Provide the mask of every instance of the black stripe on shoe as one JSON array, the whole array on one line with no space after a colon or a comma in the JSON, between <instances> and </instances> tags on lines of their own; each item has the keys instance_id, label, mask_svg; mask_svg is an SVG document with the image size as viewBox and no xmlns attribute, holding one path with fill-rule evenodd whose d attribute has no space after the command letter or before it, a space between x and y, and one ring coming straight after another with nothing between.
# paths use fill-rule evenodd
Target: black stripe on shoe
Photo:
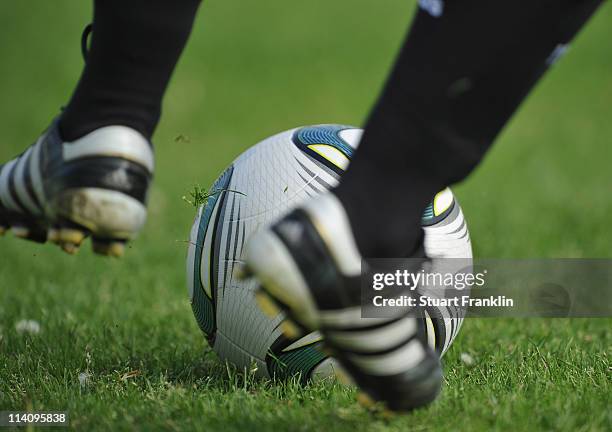
<instances>
[{"instance_id":1,"label":"black stripe on shoe","mask_svg":"<svg viewBox=\"0 0 612 432\"><path fill-rule=\"evenodd\" d=\"M53 177L47 182L48 186L47 195L53 196L72 188L96 188L110 190L123 193L137 200L142 204L146 203L148 187L151 180L151 176L146 168L139 164L117 157L93 157L91 158L83 158L64 163L60 168L54 171Z\"/></svg>"},{"instance_id":2,"label":"black stripe on shoe","mask_svg":"<svg viewBox=\"0 0 612 432\"><path fill-rule=\"evenodd\" d=\"M307 285L311 289L313 297L318 307L322 310L336 310L361 305L361 292L359 284L355 290L353 284L344 275L340 274L329 250L304 210L297 209L273 226L272 230L285 246L299 270ZM293 252L297 250L302 252L298 254ZM303 252L306 248L307 252Z\"/></svg>"}]
</instances>

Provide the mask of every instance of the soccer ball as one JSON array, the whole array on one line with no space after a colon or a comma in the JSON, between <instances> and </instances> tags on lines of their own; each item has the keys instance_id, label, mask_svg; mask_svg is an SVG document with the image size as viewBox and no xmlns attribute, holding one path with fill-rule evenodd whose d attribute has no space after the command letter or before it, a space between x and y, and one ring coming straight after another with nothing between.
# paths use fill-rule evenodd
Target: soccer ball
<instances>
[{"instance_id":1,"label":"soccer ball","mask_svg":"<svg viewBox=\"0 0 612 432\"><path fill-rule=\"evenodd\" d=\"M317 380L333 375L337 366L334 360L322 352L322 337L316 331L296 341L288 341L278 328L284 317L282 313L272 320L261 313L254 298L256 280L238 281L233 272L240 265L244 244L254 232L264 225L284 215L308 198L315 196L336 185L341 175L348 165L362 135L362 130L351 126L319 125L293 129L265 139L239 156L212 185L209 199L199 208L191 231L187 265L187 276L190 301L197 322L217 356L241 368L250 368L254 362L259 376L285 379L299 374L304 382L310 379ZM425 211L422 222L425 233L425 250L430 257L472 258L470 239L460 207L449 188L436 195ZM429 308L426 313L426 326L429 343L441 354L450 346L462 323L462 317L452 310L445 308Z\"/></svg>"}]
</instances>

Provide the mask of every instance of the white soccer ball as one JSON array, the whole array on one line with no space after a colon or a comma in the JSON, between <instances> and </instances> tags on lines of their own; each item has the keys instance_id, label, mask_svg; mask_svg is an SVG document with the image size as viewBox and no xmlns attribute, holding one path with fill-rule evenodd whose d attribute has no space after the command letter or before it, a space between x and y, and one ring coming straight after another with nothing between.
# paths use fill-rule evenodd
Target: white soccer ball
<instances>
[{"instance_id":1,"label":"white soccer ball","mask_svg":"<svg viewBox=\"0 0 612 432\"><path fill-rule=\"evenodd\" d=\"M234 276L234 270L241 262L244 244L254 232L264 225L284 215L308 198L315 196L336 185L358 145L363 130L351 126L319 125L290 130L263 140L238 157L211 186L212 196L199 209L192 228L187 263L187 280L193 312L200 328L219 357L241 368L249 368L255 363L258 375L283 379L301 374L302 380L320 379L334 374L335 362L321 351L321 337L316 331L296 341L288 341L278 329L284 315L271 319L260 312L253 295L256 285L255 280L241 281ZM423 216L426 252L430 257L472 258L470 238L461 210L449 188L436 195ZM449 347L463 322L456 312L445 308L431 308L427 310L426 326L430 343L441 354Z\"/></svg>"}]
</instances>

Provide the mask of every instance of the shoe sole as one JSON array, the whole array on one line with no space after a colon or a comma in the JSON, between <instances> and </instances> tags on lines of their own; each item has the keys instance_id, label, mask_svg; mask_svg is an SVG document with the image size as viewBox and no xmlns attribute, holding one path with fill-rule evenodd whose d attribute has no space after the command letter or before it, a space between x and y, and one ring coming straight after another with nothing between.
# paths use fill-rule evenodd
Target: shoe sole
<instances>
[{"instance_id":1,"label":"shoe sole","mask_svg":"<svg viewBox=\"0 0 612 432\"><path fill-rule=\"evenodd\" d=\"M47 224L36 221L19 222L7 225L0 225L0 236L11 230L16 237L41 243L49 242L59 245L64 252L73 255L77 253L87 237L92 237L92 246L94 253L105 256L121 258L124 254L127 242L135 237L142 227L146 219L146 207L138 201L131 197L119 192L94 188L80 188L65 191L49 203L48 212L52 217L52 222Z\"/></svg>"}]
</instances>

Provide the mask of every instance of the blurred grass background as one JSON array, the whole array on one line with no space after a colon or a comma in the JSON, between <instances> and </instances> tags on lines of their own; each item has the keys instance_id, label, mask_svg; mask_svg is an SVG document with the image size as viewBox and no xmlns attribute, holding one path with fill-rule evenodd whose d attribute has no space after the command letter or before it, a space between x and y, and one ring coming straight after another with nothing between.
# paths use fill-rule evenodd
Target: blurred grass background
<instances>
[{"instance_id":1,"label":"blurred grass background","mask_svg":"<svg viewBox=\"0 0 612 432\"><path fill-rule=\"evenodd\" d=\"M446 358L447 386L439 403L414 415L385 423L352 404L352 392L333 385L300 388L250 381L225 370L208 350L190 313L184 279L185 243L195 210L180 199L196 184L207 186L240 152L269 135L300 125L323 123L362 124L377 95L414 11L415 1L315 0L308 2L269 1L254 3L229 0L205 2L165 101L163 119L156 135L157 169L147 228L121 262L94 258L87 245L78 257L67 257L51 246L40 247L7 237L0 239L0 409L68 409L77 428L217 428L241 430L248 426L284 430L332 428L354 430L476 428L484 429L603 430L611 429L611 320L468 320L456 345ZM468 219L476 254L481 257L611 257L610 243L612 132L612 61L609 33L612 22L612 7L607 3L574 42L569 52L538 85L476 173L455 189ZM0 161L8 160L30 145L68 99L83 66L79 48L80 33L92 14L89 2L26 0L0 2ZM15 331L16 321L35 318L43 328L38 336L23 336ZM460 352L470 353L476 361L471 367L459 361ZM90 373L89 385L79 385L78 373ZM127 372L139 370L136 377L122 379Z\"/></svg>"}]
</instances>

